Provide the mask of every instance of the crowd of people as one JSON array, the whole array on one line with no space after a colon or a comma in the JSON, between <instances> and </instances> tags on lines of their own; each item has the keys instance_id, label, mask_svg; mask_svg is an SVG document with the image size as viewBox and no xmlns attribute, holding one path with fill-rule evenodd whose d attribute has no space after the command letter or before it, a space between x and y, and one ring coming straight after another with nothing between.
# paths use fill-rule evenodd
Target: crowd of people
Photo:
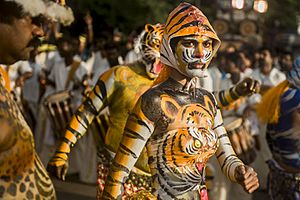
<instances>
[{"instance_id":1,"label":"crowd of people","mask_svg":"<svg viewBox=\"0 0 300 200\"><path fill-rule=\"evenodd\" d=\"M93 19L89 13L84 18L85 25L83 33L75 37L62 26L64 20L52 19L44 13L43 8L49 5L37 0L38 8L28 8L26 2L0 0L3 9L0 8L0 72L1 76L0 105L0 128L5 131L0 137L0 199L12 197L31 199L42 193L47 199L55 199L55 192L43 164L51 175L63 180L69 174L78 174L81 182L98 184L97 199L116 199L122 197L170 199L211 199L215 200L252 199L251 193L257 189L267 190L271 199L300 199L299 182L300 178L298 130L299 114L300 62L292 52L265 47L249 48L242 45L237 47L225 41L222 45L217 35L202 12L198 8L186 3L181 4L171 12L165 24L147 25L140 34L132 34L127 39L117 30L102 37L94 36ZM23 38L27 51L21 55L18 51L20 43L16 37ZM22 26L24 19L30 28L27 39ZM19 35L14 35L6 29L11 26ZM24 160L24 166L17 166L19 159ZM6 9L15 10L7 14ZM29 136L31 143L25 143Z\"/></svg>"}]
</instances>

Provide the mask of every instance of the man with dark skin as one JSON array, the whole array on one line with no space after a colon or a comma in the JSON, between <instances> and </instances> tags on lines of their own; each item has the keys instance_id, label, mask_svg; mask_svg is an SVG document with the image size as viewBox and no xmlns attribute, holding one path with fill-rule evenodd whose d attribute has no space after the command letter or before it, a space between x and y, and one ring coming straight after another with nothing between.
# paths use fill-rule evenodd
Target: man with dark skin
<instances>
[{"instance_id":1,"label":"man with dark skin","mask_svg":"<svg viewBox=\"0 0 300 200\"><path fill-rule=\"evenodd\" d=\"M32 132L23 117L18 106L4 86L0 84L0 128L1 132L0 137L0 199L56 199L55 191L52 183L44 167L35 151ZM0 64L10 65L19 60L25 60L29 59L31 51L39 44L39 37L43 36L42 22L47 14L47 6L43 0L0 0ZM3 76L0 73L0 82Z\"/></svg>"}]
</instances>

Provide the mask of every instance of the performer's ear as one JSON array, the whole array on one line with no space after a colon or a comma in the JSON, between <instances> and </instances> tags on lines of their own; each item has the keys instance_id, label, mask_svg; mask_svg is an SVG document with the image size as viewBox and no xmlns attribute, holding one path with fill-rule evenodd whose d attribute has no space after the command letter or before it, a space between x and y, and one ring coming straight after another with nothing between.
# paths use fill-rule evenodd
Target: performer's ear
<instances>
[{"instance_id":1,"label":"performer's ear","mask_svg":"<svg viewBox=\"0 0 300 200\"><path fill-rule=\"evenodd\" d=\"M161 107L164 113L167 117L172 119L176 118L178 112L180 108L180 106L174 99L167 95L161 95Z\"/></svg>"},{"instance_id":2,"label":"performer's ear","mask_svg":"<svg viewBox=\"0 0 300 200\"><path fill-rule=\"evenodd\" d=\"M146 24L145 27L146 32L149 32L154 30L154 27L150 24Z\"/></svg>"}]
</instances>

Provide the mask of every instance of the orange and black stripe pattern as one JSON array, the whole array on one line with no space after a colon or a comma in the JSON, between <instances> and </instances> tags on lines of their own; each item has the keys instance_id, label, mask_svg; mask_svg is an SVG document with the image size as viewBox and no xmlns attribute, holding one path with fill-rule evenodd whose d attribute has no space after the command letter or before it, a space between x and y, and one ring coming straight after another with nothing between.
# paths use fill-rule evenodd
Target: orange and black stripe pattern
<instances>
[{"instance_id":1,"label":"orange and black stripe pattern","mask_svg":"<svg viewBox=\"0 0 300 200\"><path fill-rule=\"evenodd\" d=\"M221 43L217 35L204 14L198 9L194 6L188 3L182 3L170 13L164 30L164 34L161 48L160 49L161 58L161 62L169 66L176 68L177 66L177 62L175 57L174 50L172 47L172 41L173 39L185 36L193 36L197 35L206 36L213 40L213 50L212 54L215 55ZM206 63L205 69L208 65L210 63L211 59Z\"/></svg>"},{"instance_id":2,"label":"orange and black stripe pattern","mask_svg":"<svg viewBox=\"0 0 300 200\"><path fill-rule=\"evenodd\" d=\"M235 154L232 148L228 137L223 125L221 114L216 101L212 94L202 89L197 89L195 96L194 91L189 93L177 92L183 86L171 79L169 79L156 87L149 90L141 97L130 116L127 123L120 147L114 159L113 163L103 196L103 199L117 199L121 198L122 192L122 185L138 158L143 148L146 146L149 159L148 161L153 179L152 187L154 188L154 195L159 199L169 200L180 197L186 199L193 190L205 191L205 168L207 161L212 155L217 154L221 168L228 177L234 180L234 170L237 166L242 164Z\"/></svg>"}]
</instances>

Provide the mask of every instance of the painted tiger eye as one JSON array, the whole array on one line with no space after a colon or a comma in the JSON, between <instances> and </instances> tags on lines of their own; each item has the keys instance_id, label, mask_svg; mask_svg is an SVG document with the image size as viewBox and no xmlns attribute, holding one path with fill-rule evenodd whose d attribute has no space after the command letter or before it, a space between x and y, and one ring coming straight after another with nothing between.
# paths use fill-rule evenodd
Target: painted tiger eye
<instances>
[{"instance_id":1,"label":"painted tiger eye","mask_svg":"<svg viewBox=\"0 0 300 200\"><path fill-rule=\"evenodd\" d=\"M201 146L201 142L199 140L195 140L195 142L194 143L196 148L200 148Z\"/></svg>"}]
</instances>

